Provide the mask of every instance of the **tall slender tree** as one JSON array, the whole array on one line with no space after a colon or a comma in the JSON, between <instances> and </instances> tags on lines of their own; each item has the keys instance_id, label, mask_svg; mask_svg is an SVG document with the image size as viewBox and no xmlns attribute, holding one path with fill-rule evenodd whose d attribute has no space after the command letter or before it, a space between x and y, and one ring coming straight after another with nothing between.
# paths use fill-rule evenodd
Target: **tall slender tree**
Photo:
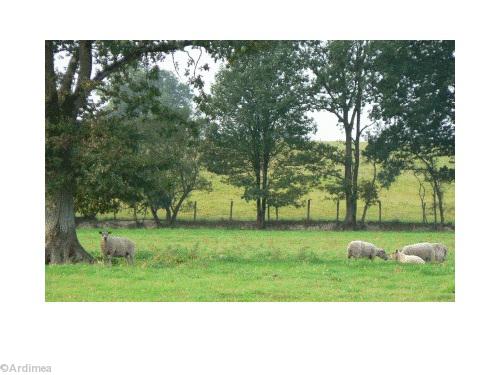
<instances>
[{"instance_id":1,"label":"tall slender tree","mask_svg":"<svg viewBox=\"0 0 500 375\"><path fill-rule=\"evenodd\" d=\"M305 115L308 109L307 88L308 81L304 73L295 43L289 42L275 42L272 47L255 54L239 59L218 74L217 79L205 109L212 119L212 126L208 134L210 148L207 164L210 171L226 175L229 183L244 189L243 198L249 201L254 200L256 207L258 228L264 228L266 210L274 182L278 185L277 179L286 176L291 181L292 164L286 167L287 160L277 157L286 150L299 151L306 145L308 134L315 129L312 120ZM283 193L281 186L275 186Z\"/></svg>"},{"instance_id":2,"label":"tall slender tree","mask_svg":"<svg viewBox=\"0 0 500 375\"><path fill-rule=\"evenodd\" d=\"M372 101L371 87L372 73L371 64L373 59L372 42L368 41L314 41L302 43L302 56L313 73L314 79L312 89L315 98L314 109L330 111L345 132L344 175L341 183L346 203L346 212L344 222L344 228L356 228L358 189L358 179L360 163L360 142L362 134L370 124L362 124L363 108Z\"/></svg>"}]
</instances>

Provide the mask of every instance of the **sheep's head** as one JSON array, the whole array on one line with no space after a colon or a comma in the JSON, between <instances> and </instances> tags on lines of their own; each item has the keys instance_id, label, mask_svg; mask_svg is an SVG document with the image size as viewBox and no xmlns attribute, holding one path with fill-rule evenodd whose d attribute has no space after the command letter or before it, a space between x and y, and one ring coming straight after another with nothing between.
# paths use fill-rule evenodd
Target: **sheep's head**
<instances>
[{"instance_id":1,"label":"sheep's head","mask_svg":"<svg viewBox=\"0 0 500 375\"><path fill-rule=\"evenodd\" d=\"M99 231L99 234L101 234L103 240L108 240L106 239L110 236L108 235L111 234L111 231Z\"/></svg>"},{"instance_id":2,"label":"sheep's head","mask_svg":"<svg viewBox=\"0 0 500 375\"><path fill-rule=\"evenodd\" d=\"M399 260L400 256L400 250L396 250L391 256L391 258L395 260Z\"/></svg>"},{"instance_id":3,"label":"sheep's head","mask_svg":"<svg viewBox=\"0 0 500 375\"><path fill-rule=\"evenodd\" d=\"M383 249L379 249L376 254L376 256L380 257L381 259L388 260L389 258L385 251Z\"/></svg>"}]
</instances>

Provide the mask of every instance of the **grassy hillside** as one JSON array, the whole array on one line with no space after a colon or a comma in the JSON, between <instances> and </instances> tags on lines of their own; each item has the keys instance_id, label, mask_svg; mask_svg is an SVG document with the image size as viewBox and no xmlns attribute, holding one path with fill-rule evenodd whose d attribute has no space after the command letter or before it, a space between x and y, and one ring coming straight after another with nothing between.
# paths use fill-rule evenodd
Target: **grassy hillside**
<instances>
[{"instance_id":1,"label":"grassy hillside","mask_svg":"<svg viewBox=\"0 0 500 375\"><path fill-rule=\"evenodd\" d=\"M103 264L101 260L93 265L81 264L46 266L45 281L45 297L47 301L455 301L455 246L454 233L444 232L343 232L309 231L270 231L211 229L115 229L117 235L131 238L137 244L137 254L134 266L128 266L123 259L115 259L113 267ZM346 246L352 240L360 238L375 243L390 252L406 244L423 241L442 242L449 248L448 258L444 263L418 265L397 263L391 260L346 259ZM82 229L77 232L83 246L100 259L99 246L100 237L96 229Z\"/></svg>"},{"instance_id":2,"label":"grassy hillside","mask_svg":"<svg viewBox=\"0 0 500 375\"><path fill-rule=\"evenodd\" d=\"M213 191L209 193L205 192L193 192L190 201L197 201L197 215L198 219L215 220L228 219L229 215L230 200L234 200L233 213L233 220L255 220L255 207L253 202L247 202L241 199L242 190L225 183L223 177L206 172L213 184ZM411 173L403 173L388 190L382 190L380 196L382 204L382 221L420 222L422 217L418 192L418 182ZM324 192L316 190L304 197L304 202L311 198L311 220L333 220L336 215L336 205L334 201L328 199L328 195ZM454 183L445 187L444 199L445 205L445 218L447 222L455 222L455 198ZM300 220L306 217L306 206L298 208L290 207L280 208L279 215L282 220ZM370 165L363 163L360 169L360 178L371 179L372 170ZM432 190L430 186L426 186L427 194L428 220L433 221L431 209L432 201ZM367 220L378 220L378 208L374 206L368 210ZM192 210L185 210L178 215L180 220L191 220L193 216ZM132 210L125 209L118 213L117 218L132 219ZM344 217L345 209L345 201L341 201L340 208L340 217ZM362 216L363 202L358 203L358 218ZM113 214L99 215L101 219L111 219ZM274 212L271 212L271 219L274 219ZM151 218L149 212L146 217ZM163 217L166 213L160 212Z\"/></svg>"}]
</instances>

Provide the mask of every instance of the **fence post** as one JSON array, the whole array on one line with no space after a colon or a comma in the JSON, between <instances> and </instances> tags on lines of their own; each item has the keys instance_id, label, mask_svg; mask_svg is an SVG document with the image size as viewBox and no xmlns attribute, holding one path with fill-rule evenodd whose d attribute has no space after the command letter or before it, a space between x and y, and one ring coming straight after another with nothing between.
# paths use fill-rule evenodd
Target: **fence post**
<instances>
[{"instance_id":1,"label":"fence post","mask_svg":"<svg viewBox=\"0 0 500 375\"><path fill-rule=\"evenodd\" d=\"M233 200L231 200L230 203L230 215L229 220L232 221L233 215Z\"/></svg>"},{"instance_id":2,"label":"fence post","mask_svg":"<svg viewBox=\"0 0 500 375\"><path fill-rule=\"evenodd\" d=\"M269 223L270 220L270 207L268 204L267 209L267 219Z\"/></svg>"},{"instance_id":3,"label":"fence post","mask_svg":"<svg viewBox=\"0 0 500 375\"><path fill-rule=\"evenodd\" d=\"M336 224L338 227L339 221L339 199L336 199Z\"/></svg>"},{"instance_id":4,"label":"fence post","mask_svg":"<svg viewBox=\"0 0 500 375\"><path fill-rule=\"evenodd\" d=\"M194 204L194 211L193 218L194 222L196 222L197 214L197 201L195 201Z\"/></svg>"},{"instance_id":5,"label":"fence post","mask_svg":"<svg viewBox=\"0 0 500 375\"><path fill-rule=\"evenodd\" d=\"M379 212L379 225L381 225L382 219L382 215L381 202L382 201L378 200Z\"/></svg>"},{"instance_id":6,"label":"fence post","mask_svg":"<svg viewBox=\"0 0 500 375\"><path fill-rule=\"evenodd\" d=\"M278 221L278 206L276 206L275 209L276 221Z\"/></svg>"},{"instance_id":7,"label":"fence post","mask_svg":"<svg viewBox=\"0 0 500 375\"><path fill-rule=\"evenodd\" d=\"M307 204L307 221L309 224L310 218L310 209L311 199L308 199Z\"/></svg>"}]
</instances>

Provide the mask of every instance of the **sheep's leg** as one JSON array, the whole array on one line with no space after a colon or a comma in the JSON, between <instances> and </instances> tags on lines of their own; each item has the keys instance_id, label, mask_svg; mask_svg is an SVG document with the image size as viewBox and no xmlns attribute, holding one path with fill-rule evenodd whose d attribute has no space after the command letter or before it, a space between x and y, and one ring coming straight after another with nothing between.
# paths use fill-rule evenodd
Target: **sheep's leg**
<instances>
[{"instance_id":1,"label":"sheep's leg","mask_svg":"<svg viewBox=\"0 0 500 375\"><path fill-rule=\"evenodd\" d=\"M126 259L129 265L133 265L133 259L131 255L132 254L127 254L126 257Z\"/></svg>"}]
</instances>

